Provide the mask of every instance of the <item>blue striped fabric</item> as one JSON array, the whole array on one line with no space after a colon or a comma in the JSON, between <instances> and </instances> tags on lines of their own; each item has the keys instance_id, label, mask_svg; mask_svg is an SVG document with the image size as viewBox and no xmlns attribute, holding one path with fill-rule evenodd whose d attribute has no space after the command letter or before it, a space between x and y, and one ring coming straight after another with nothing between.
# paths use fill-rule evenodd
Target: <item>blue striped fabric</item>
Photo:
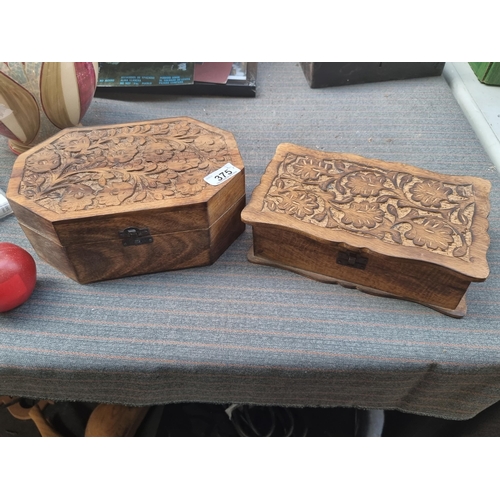
<instances>
[{"instance_id":1,"label":"blue striped fabric","mask_svg":"<svg viewBox=\"0 0 500 500\"><path fill-rule=\"evenodd\" d=\"M371 296L335 285L320 283L286 271L249 263L245 256L251 244L250 227L213 266L79 285L38 259L13 215L0 220L0 239L25 247L35 258L38 266L38 284L30 300L13 311L0 315L0 394L40 398L144 405L179 402L247 403L298 406L331 406L391 409L453 419L468 419L500 400L500 203L498 174L485 153L442 77L310 90L298 63L259 64L257 98L238 98L135 95L95 98L84 120L84 125L100 125L187 115L234 133L246 167L247 198L253 191L279 143L289 142L326 151L338 151L411 164L445 174L479 176L492 181L489 262L491 273L485 283L473 283L467 292L468 314L459 321L414 303ZM14 156L0 137L0 188L6 188Z\"/></svg>"}]
</instances>

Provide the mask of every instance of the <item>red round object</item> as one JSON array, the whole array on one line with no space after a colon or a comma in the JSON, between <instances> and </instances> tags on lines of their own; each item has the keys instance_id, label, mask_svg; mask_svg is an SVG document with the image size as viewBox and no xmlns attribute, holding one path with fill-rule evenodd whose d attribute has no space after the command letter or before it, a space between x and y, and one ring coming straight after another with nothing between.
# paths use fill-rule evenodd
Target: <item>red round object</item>
<instances>
[{"instance_id":1,"label":"red round object","mask_svg":"<svg viewBox=\"0 0 500 500\"><path fill-rule=\"evenodd\" d=\"M0 242L0 312L6 312L24 303L31 295L35 287L36 281L36 265L32 256L24 249L14 244L5 242Z\"/></svg>"}]
</instances>

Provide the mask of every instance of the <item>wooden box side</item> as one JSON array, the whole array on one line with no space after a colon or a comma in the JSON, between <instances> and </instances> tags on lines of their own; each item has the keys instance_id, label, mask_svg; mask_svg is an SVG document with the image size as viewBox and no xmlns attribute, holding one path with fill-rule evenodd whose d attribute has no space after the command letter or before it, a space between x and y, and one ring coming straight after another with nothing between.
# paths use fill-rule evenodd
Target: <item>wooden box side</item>
<instances>
[{"instance_id":1,"label":"wooden box side","mask_svg":"<svg viewBox=\"0 0 500 500\"><path fill-rule=\"evenodd\" d=\"M195 205L191 204L185 210L160 208L148 209L144 207L138 210L122 213L103 215L80 219L57 221L54 225L60 244L64 246L111 241L116 240L121 232L128 228L146 229L153 235L160 235L186 231L200 230L208 226L206 204L200 203Z\"/></svg>"},{"instance_id":2,"label":"wooden box side","mask_svg":"<svg viewBox=\"0 0 500 500\"><path fill-rule=\"evenodd\" d=\"M15 216L22 228L30 228L30 233L35 233L41 235L46 238L59 244L59 238L52 222L41 215L30 210L24 206L19 204L16 200L9 198L9 202Z\"/></svg>"},{"instance_id":3,"label":"wooden box side","mask_svg":"<svg viewBox=\"0 0 500 500\"><path fill-rule=\"evenodd\" d=\"M214 263L227 249L245 230L245 225L241 219L241 213L246 203L246 198L244 194L234 205L213 224L209 227L210 239L210 257L211 263Z\"/></svg>"},{"instance_id":4,"label":"wooden box side","mask_svg":"<svg viewBox=\"0 0 500 500\"><path fill-rule=\"evenodd\" d=\"M355 155L340 153L326 153L290 144L281 144L253 193L250 201L242 213L243 221L251 225L265 224L287 228L321 242L340 242L355 248L365 249L385 256L432 263L463 275L469 281L484 281L489 273L486 255L489 246L488 225L490 182L479 178L467 176L446 176L408 165L365 158Z\"/></svg>"},{"instance_id":5,"label":"wooden box side","mask_svg":"<svg viewBox=\"0 0 500 500\"><path fill-rule=\"evenodd\" d=\"M245 196L245 178L244 169L242 168L239 173L222 184L219 189L207 202L207 227L212 226L221 217Z\"/></svg>"},{"instance_id":6,"label":"wooden box side","mask_svg":"<svg viewBox=\"0 0 500 500\"><path fill-rule=\"evenodd\" d=\"M125 277L207 265L212 264L234 241L245 230L240 215L245 203L245 196L237 200L210 228L179 231L153 235L153 242L140 245L123 246L123 241L117 237L98 241L74 243L64 247L57 242L44 236L21 224L22 228L38 255L48 263L70 278L82 284Z\"/></svg>"},{"instance_id":7,"label":"wooden box side","mask_svg":"<svg viewBox=\"0 0 500 500\"><path fill-rule=\"evenodd\" d=\"M124 246L119 242L103 241L81 245L73 245L66 248L67 255L76 272L76 281L82 284L126 277L206 265L210 263L210 242L207 230L195 230L186 232L173 233L155 236L153 243L136 246Z\"/></svg>"},{"instance_id":8,"label":"wooden box side","mask_svg":"<svg viewBox=\"0 0 500 500\"><path fill-rule=\"evenodd\" d=\"M352 283L388 293L405 299L453 310L458 306L470 283L459 274L431 263L389 257L380 255L367 250L359 251L341 243L331 242L320 242L284 228L257 224L253 228L253 252L256 257L263 257L279 265L309 272L329 278ZM353 258L352 266L338 258L351 252L362 265L357 268Z\"/></svg>"},{"instance_id":9,"label":"wooden box side","mask_svg":"<svg viewBox=\"0 0 500 500\"><path fill-rule=\"evenodd\" d=\"M20 226L36 252L38 256L50 265L68 277L78 282L78 275L70 256L68 255L67 248L63 247L56 241L47 237L20 223Z\"/></svg>"}]
</instances>

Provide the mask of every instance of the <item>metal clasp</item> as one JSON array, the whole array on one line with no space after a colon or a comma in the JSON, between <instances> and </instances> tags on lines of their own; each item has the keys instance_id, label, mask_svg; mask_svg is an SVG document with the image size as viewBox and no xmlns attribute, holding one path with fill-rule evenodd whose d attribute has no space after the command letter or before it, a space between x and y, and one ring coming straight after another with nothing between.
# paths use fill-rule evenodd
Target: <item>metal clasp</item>
<instances>
[{"instance_id":1,"label":"metal clasp","mask_svg":"<svg viewBox=\"0 0 500 500\"><path fill-rule=\"evenodd\" d=\"M123 241L123 246L139 245L151 243L153 242L153 238L150 234L149 228L143 228L141 229L133 227L129 227L119 232L119 236Z\"/></svg>"},{"instance_id":2,"label":"metal clasp","mask_svg":"<svg viewBox=\"0 0 500 500\"><path fill-rule=\"evenodd\" d=\"M365 269L368 262L368 258L364 257L354 252L348 252L339 251L337 258L337 264L355 268L360 269Z\"/></svg>"}]
</instances>

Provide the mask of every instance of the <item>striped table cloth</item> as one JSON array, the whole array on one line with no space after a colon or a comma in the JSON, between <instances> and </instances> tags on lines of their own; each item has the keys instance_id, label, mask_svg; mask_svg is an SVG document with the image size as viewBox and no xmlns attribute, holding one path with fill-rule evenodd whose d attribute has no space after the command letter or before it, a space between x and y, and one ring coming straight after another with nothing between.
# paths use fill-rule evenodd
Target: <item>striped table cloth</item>
<instances>
[{"instance_id":1,"label":"striped table cloth","mask_svg":"<svg viewBox=\"0 0 500 500\"><path fill-rule=\"evenodd\" d=\"M94 98L83 125L100 125L187 115L234 133L246 167L247 199L253 191L279 143L289 142L326 151L339 151L406 163L449 175L475 175L492 181L489 261L491 273L485 283L473 283L467 292L468 314L460 320L444 316L428 308L408 302L371 296L335 285L326 285L283 270L248 263L245 256L251 244L250 227L213 266L79 285L38 259L13 215L0 220L0 240L15 243L31 252L38 266L38 285L27 303L0 316L0 394L71 401L109 402L133 405L163 404L176 402L248 403L268 405L343 407L390 409L457 420L468 419L500 400L500 185L498 176L442 77L438 77L310 90L298 63L261 63L258 68L257 98L115 94ZM6 139L0 137L0 187L5 191L15 157L8 149Z\"/></svg>"}]
</instances>

